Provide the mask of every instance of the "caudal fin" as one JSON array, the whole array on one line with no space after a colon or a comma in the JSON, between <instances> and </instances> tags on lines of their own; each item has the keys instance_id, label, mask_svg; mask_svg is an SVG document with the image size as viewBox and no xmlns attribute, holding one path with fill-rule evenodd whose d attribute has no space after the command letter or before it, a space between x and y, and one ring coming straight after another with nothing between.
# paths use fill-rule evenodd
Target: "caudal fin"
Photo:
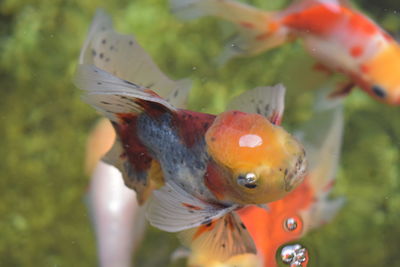
<instances>
[{"instance_id":1,"label":"caudal fin","mask_svg":"<svg viewBox=\"0 0 400 267\"><path fill-rule=\"evenodd\" d=\"M238 31L237 35L227 43L223 52L219 58L219 63L224 63L233 57L254 55L275 47L287 41L288 37L287 30L274 21L275 13L263 11L247 5L233 1L227 0L171 0L171 7L173 12L179 17L186 20L206 16L216 16L235 24Z\"/></svg>"},{"instance_id":2,"label":"caudal fin","mask_svg":"<svg viewBox=\"0 0 400 267\"><path fill-rule=\"evenodd\" d=\"M111 18L102 10L98 10L94 18L87 37L81 50L80 59L80 64L91 64L124 80L130 81L142 87L154 90L157 94L166 99L174 105L181 108L185 107L191 83L189 79L185 79L177 81L172 80L163 73L154 62L151 57L141 46L136 40L134 36L120 34L113 30Z\"/></svg>"}]
</instances>

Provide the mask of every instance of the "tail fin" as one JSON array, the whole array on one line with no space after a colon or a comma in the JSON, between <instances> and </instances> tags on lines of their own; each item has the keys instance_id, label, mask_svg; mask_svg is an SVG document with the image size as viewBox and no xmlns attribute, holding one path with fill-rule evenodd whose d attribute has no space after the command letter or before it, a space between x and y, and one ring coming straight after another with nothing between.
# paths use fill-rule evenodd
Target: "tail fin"
<instances>
[{"instance_id":1,"label":"tail fin","mask_svg":"<svg viewBox=\"0 0 400 267\"><path fill-rule=\"evenodd\" d=\"M108 72L122 79L133 82L140 86L155 90L160 96L167 99L175 105L182 108L185 106L191 83L189 79L174 81L169 78L159 69L150 56L137 42L133 36L120 34L114 31L111 19L104 11L98 10L90 28L89 33L81 51L80 60L80 64L92 64L99 68Z\"/></svg>"},{"instance_id":2,"label":"tail fin","mask_svg":"<svg viewBox=\"0 0 400 267\"><path fill-rule=\"evenodd\" d=\"M157 109L171 112L176 110L176 108L150 90L128 81L120 79L107 72L100 69L92 65L79 65L77 71L75 82L75 86L87 92L83 99L112 121L119 123L120 117L119 119L118 114L127 114L125 113L135 114L143 112L151 112L148 105L157 107Z\"/></svg>"},{"instance_id":3,"label":"tail fin","mask_svg":"<svg viewBox=\"0 0 400 267\"><path fill-rule=\"evenodd\" d=\"M223 63L233 57L240 56L247 56L257 54L277 46L287 41L288 37L287 30L274 21L275 13L262 11L250 6L229 0L171 0L171 7L173 12L179 17L183 19L191 19L206 16L216 16L236 24L239 33L231 40L227 44L224 51L220 57L218 62Z\"/></svg>"},{"instance_id":4,"label":"tail fin","mask_svg":"<svg viewBox=\"0 0 400 267\"><path fill-rule=\"evenodd\" d=\"M75 83L77 87L86 91L84 99L95 108L112 121L118 125L122 123L127 115L131 117L143 112L147 112L151 115L155 115L166 112L174 112L176 108L153 92L128 81L120 79L92 65L79 65L77 71ZM144 202L149 194L151 186L147 178L147 173L140 174L136 172L134 166L127 159L127 157L122 157L124 151L120 139L119 141L118 137L112 148L104 158L105 162L113 165L119 169L123 175L125 183L129 187L135 189L140 205ZM141 160L147 160L147 157L143 156Z\"/></svg>"},{"instance_id":5,"label":"tail fin","mask_svg":"<svg viewBox=\"0 0 400 267\"><path fill-rule=\"evenodd\" d=\"M328 222L335 216L344 203L344 197L330 199L329 194L333 187L335 181L340 154L343 132L343 114L341 101L326 102L326 96L329 88L324 88L317 97L318 102L322 101L328 105L321 106L317 104L315 108L315 112L311 120L303 128L301 134L303 143L306 148L307 156L309 160L309 174L308 179L315 193L315 201L312 207L302 212L304 224L304 233L309 230Z\"/></svg>"}]
</instances>

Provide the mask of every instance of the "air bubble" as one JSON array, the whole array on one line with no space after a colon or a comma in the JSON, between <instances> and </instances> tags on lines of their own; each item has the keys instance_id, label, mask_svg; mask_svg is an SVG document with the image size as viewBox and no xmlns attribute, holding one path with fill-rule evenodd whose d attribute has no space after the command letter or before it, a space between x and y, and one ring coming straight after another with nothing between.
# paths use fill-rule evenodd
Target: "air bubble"
<instances>
[{"instance_id":1,"label":"air bubble","mask_svg":"<svg viewBox=\"0 0 400 267\"><path fill-rule=\"evenodd\" d=\"M298 222L297 222L296 218L289 218L285 220L284 225L284 229L287 231L292 231L296 230L298 226Z\"/></svg>"},{"instance_id":2,"label":"air bubble","mask_svg":"<svg viewBox=\"0 0 400 267\"><path fill-rule=\"evenodd\" d=\"M308 253L306 248L304 248L299 244L295 244L293 245L289 245L282 248L281 253L281 257L282 261L291 267L303 267L307 266L308 258Z\"/></svg>"}]
</instances>

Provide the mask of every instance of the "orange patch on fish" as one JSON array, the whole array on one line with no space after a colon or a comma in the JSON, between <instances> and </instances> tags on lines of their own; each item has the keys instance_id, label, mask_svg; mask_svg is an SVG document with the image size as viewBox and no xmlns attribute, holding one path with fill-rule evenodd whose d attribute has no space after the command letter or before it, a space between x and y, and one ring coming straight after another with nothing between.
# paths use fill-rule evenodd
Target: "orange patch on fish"
<instances>
[{"instance_id":1,"label":"orange patch on fish","mask_svg":"<svg viewBox=\"0 0 400 267\"><path fill-rule=\"evenodd\" d=\"M277 266L275 255L279 247L284 244L300 238L303 233L303 222L299 214L300 211L308 209L314 200L315 193L306 177L304 182L299 187L282 199L271 203L268 206L270 210L268 212L261 208L253 206L247 207L238 211L240 217L250 233L260 254L264 259L264 266L272 267ZM285 224L287 219L293 218L297 222L297 227L290 231Z\"/></svg>"},{"instance_id":2,"label":"orange patch on fish","mask_svg":"<svg viewBox=\"0 0 400 267\"><path fill-rule=\"evenodd\" d=\"M274 167L281 163L283 159L287 156L280 146L281 138L276 126L271 123L263 116L256 114L248 114L237 111L229 111L220 115L209 129L206 135L206 141L211 155L219 162L224 163L227 167L235 169L241 169L243 168L250 169L260 165L267 159L269 166Z\"/></svg>"}]
</instances>

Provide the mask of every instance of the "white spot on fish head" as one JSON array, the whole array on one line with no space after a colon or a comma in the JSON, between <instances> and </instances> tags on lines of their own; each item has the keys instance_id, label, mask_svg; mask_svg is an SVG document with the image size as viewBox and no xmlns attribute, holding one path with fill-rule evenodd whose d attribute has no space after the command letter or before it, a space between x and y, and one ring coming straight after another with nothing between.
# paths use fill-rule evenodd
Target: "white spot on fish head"
<instances>
[{"instance_id":1,"label":"white spot on fish head","mask_svg":"<svg viewBox=\"0 0 400 267\"><path fill-rule=\"evenodd\" d=\"M252 134L248 134L240 137L239 142L239 146L242 147L248 147L252 148L257 147L263 144L263 140L262 139L259 135Z\"/></svg>"}]
</instances>

